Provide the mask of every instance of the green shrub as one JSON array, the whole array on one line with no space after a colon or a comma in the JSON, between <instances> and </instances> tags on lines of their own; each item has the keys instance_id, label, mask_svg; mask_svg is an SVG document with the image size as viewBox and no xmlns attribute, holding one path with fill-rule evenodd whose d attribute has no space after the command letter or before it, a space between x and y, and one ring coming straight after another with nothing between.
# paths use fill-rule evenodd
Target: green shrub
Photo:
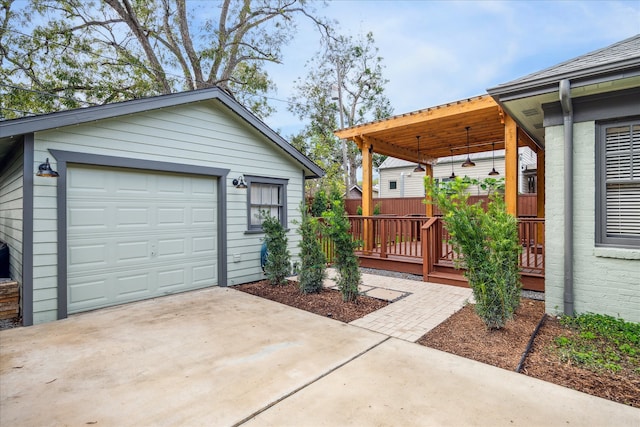
<instances>
[{"instance_id":1,"label":"green shrub","mask_svg":"<svg viewBox=\"0 0 640 427\"><path fill-rule=\"evenodd\" d=\"M358 259L355 253L356 242L353 241L350 231L350 224L345 211L343 202L339 200L335 200L331 210L324 213L323 216L327 222L325 229L326 234L334 243L335 248L334 265L338 272L339 276L337 282L343 301L347 302L356 300L359 292L358 287L361 280L361 276L359 268Z\"/></svg>"},{"instance_id":2,"label":"green shrub","mask_svg":"<svg viewBox=\"0 0 640 427\"><path fill-rule=\"evenodd\" d=\"M290 254L288 248L288 239L284 229L278 218L270 216L268 212L263 211L262 214L265 219L262 225L265 236L265 240L267 248L267 256L265 270L267 278L272 285L282 285L287 283L286 278L289 274L291 269L290 258Z\"/></svg>"},{"instance_id":3,"label":"green shrub","mask_svg":"<svg viewBox=\"0 0 640 427\"><path fill-rule=\"evenodd\" d=\"M503 185L501 180L490 178L481 181L458 177L454 180L443 183L437 183L429 177L425 177L425 186L433 201L442 211L444 224L450 236L450 241L455 251L462 256L457 260L456 267L463 267L476 302L475 310L489 329L501 329L513 315L519 304L521 286L518 263L518 256L522 249L519 243L517 219L506 212L505 203L500 191ZM489 191L489 201L485 211L480 202L473 204L468 203L469 194L466 190L472 184L478 185Z\"/></svg>"},{"instance_id":4,"label":"green shrub","mask_svg":"<svg viewBox=\"0 0 640 427\"><path fill-rule=\"evenodd\" d=\"M310 208L312 216L317 217L321 217L323 212L327 210L328 200L326 194L322 189L316 193Z\"/></svg>"},{"instance_id":5,"label":"green shrub","mask_svg":"<svg viewBox=\"0 0 640 427\"><path fill-rule=\"evenodd\" d=\"M379 203L374 206L373 215L380 215L381 211L381 203ZM362 208L363 207L359 206L357 208L356 214L360 216L362 216L363 212Z\"/></svg>"},{"instance_id":6,"label":"green shrub","mask_svg":"<svg viewBox=\"0 0 640 427\"><path fill-rule=\"evenodd\" d=\"M321 291L326 273L326 257L323 252L321 243L319 238L321 225L317 218L313 217L307 213L303 205L301 205L302 220L298 231L302 238L299 244L301 261L301 268L298 275L300 291L304 293L316 293Z\"/></svg>"}]
</instances>

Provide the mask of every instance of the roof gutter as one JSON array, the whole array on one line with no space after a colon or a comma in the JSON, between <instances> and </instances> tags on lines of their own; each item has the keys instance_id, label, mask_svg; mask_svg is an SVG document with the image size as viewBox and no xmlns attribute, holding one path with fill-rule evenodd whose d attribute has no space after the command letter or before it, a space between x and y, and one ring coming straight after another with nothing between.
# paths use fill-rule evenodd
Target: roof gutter
<instances>
[{"instance_id":1,"label":"roof gutter","mask_svg":"<svg viewBox=\"0 0 640 427\"><path fill-rule=\"evenodd\" d=\"M573 125L573 109L570 91L571 91L571 84L568 79L560 80L559 87L559 96L563 114L564 142L564 314L570 316L574 316L573 262L573 254L574 250L573 239Z\"/></svg>"}]
</instances>

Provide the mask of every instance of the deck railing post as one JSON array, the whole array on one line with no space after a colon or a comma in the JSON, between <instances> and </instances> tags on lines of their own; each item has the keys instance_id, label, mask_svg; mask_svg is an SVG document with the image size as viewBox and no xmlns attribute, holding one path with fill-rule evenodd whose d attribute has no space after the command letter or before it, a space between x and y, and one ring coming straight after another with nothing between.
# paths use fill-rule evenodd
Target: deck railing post
<instances>
[{"instance_id":1,"label":"deck railing post","mask_svg":"<svg viewBox=\"0 0 640 427\"><path fill-rule=\"evenodd\" d=\"M378 223L379 228L380 232L380 257L383 258L387 258L387 225L385 220L381 219Z\"/></svg>"}]
</instances>

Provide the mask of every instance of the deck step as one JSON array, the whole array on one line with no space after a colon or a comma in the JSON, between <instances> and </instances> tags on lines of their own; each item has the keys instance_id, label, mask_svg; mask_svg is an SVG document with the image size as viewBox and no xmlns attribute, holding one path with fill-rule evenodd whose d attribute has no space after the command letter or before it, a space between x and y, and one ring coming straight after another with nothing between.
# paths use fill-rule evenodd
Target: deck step
<instances>
[{"instance_id":1,"label":"deck step","mask_svg":"<svg viewBox=\"0 0 640 427\"><path fill-rule=\"evenodd\" d=\"M457 272L435 271L430 273L427 281L436 283L445 284L464 287L468 287L468 283L466 278Z\"/></svg>"}]
</instances>

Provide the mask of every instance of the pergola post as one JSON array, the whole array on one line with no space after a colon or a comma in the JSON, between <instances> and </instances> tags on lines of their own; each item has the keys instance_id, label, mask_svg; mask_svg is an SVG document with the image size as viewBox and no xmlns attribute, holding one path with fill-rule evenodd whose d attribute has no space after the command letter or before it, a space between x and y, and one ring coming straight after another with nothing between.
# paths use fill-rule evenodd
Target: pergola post
<instances>
[{"instance_id":1,"label":"pergola post","mask_svg":"<svg viewBox=\"0 0 640 427\"><path fill-rule=\"evenodd\" d=\"M516 122L506 113L504 117L505 143L505 200L507 212L517 217L518 213L518 130Z\"/></svg>"},{"instance_id":2,"label":"pergola post","mask_svg":"<svg viewBox=\"0 0 640 427\"><path fill-rule=\"evenodd\" d=\"M372 160L373 156L373 145L365 137L361 141L363 179L362 194L362 214L364 218L363 230L364 250L367 253L371 251L373 247L373 224L371 220L366 218L373 215L373 187L372 183L373 179L373 164Z\"/></svg>"},{"instance_id":3,"label":"pergola post","mask_svg":"<svg viewBox=\"0 0 640 427\"><path fill-rule=\"evenodd\" d=\"M426 198L426 211L425 213L427 217L433 217L433 209L432 198L427 193ZM430 164L426 164L426 176L430 178L432 181L433 177L433 166Z\"/></svg>"}]
</instances>

